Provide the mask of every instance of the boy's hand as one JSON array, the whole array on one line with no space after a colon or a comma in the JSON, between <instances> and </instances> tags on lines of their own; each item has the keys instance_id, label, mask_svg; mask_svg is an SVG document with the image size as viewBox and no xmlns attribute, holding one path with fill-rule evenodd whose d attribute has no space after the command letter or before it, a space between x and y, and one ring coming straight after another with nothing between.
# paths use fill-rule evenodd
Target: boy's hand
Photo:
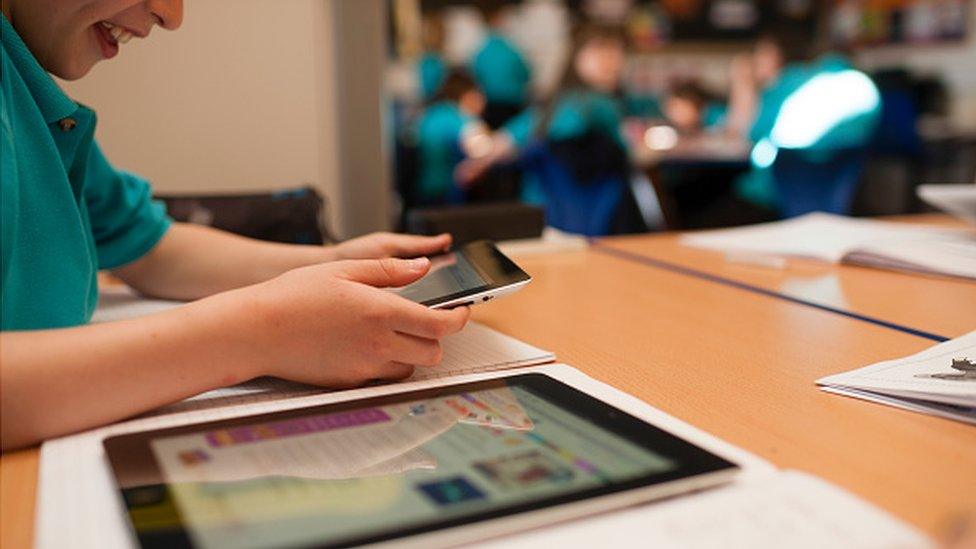
<instances>
[{"instance_id":1,"label":"boy's hand","mask_svg":"<svg viewBox=\"0 0 976 549\"><path fill-rule=\"evenodd\" d=\"M452 240L450 234L443 234L431 237L390 233L386 232L377 232L340 243L331 248L335 260L354 259L377 259L391 257L407 258L437 254L447 251L450 247Z\"/></svg>"},{"instance_id":2,"label":"boy's hand","mask_svg":"<svg viewBox=\"0 0 976 549\"><path fill-rule=\"evenodd\" d=\"M422 277L430 268L429 260L421 258L412 260L389 259L335 262L295 269L265 283L243 290L254 307L252 315L238 315L245 324L245 344L261 362L256 369L258 375L271 375L296 381L338 388L357 386L372 380L402 379L411 375L415 366L434 366L441 361L441 348L438 340L461 329L468 319L469 309L434 310L378 288L404 286ZM442 239L435 242L440 245L450 241Z\"/></svg>"}]
</instances>

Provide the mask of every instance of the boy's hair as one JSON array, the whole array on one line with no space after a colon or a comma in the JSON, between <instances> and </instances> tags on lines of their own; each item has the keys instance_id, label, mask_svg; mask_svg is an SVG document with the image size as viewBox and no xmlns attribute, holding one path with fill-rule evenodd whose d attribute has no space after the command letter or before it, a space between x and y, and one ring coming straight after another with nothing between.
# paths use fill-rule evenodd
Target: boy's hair
<instances>
[{"instance_id":1,"label":"boy's hair","mask_svg":"<svg viewBox=\"0 0 976 549\"><path fill-rule=\"evenodd\" d=\"M511 2L504 0L478 0L474 3L476 8L486 23L490 24L511 5Z\"/></svg>"},{"instance_id":2,"label":"boy's hair","mask_svg":"<svg viewBox=\"0 0 976 549\"><path fill-rule=\"evenodd\" d=\"M465 94L478 89L477 84L467 71L462 68L454 67L449 70L440 88L431 100L432 102L447 101L457 103Z\"/></svg>"},{"instance_id":3,"label":"boy's hair","mask_svg":"<svg viewBox=\"0 0 976 549\"><path fill-rule=\"evenodd\" d=\"M676 81L671 87L668 96L670 98L682 99L691 103L699 109L703 109L712 98L708 91L696 80L692 79Z\"/></svg>"},{"instance_id":4,"label":"boy's hair","mask_svg":"<svg viewBox=\"0 0 976 549\"><path fill-rule=\"evenodd\" d=\"M576 27L573 32L573 42L576 50L580 49L588 43L595 40L608 41L615 41L620 42L622 47L626 49L627 43L627 35L625 29L620 25L605 23L597 23L587 22Z\"/></svg>"},{"instance_id":5,"label":"boy's hair","mask_svg":"<svg viewBox=\"0 0 976 549\"><path fill-rule=\"evenodd\" d=\"M784 64L797 62L801 63L809 61L817 57L822 48L816 42L810 32L795 25L781 24L772 27L761 33L758 37L757 42L767 42L776 46L780 51Z\"/></svg>"}]
</instances>

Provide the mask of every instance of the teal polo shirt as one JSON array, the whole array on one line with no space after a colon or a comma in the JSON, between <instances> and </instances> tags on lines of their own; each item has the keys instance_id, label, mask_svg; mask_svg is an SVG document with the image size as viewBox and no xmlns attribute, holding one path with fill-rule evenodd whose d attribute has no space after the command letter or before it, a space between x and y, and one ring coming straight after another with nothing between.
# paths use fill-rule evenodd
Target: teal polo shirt
<instances>
[{"instance_id":1,"label":"teal polo shirt","mask_svg":"<svg viewBox=\"0 0 976 549\"><path fill-rule=\"evenodd\" d=\"M454 170L458 163L464 159L461 144L461 138L465 127L476 119L461 110L456 104L449 101L441 101L428 106L416 127L416 136L419 148L418 198L422 204L443 204L460 203L464 201L464 192L455 185Z\"/></svg>"},{"instance_id":2,"label":"teal polo shirt","mask_svg":"<svg viewBox=\"0 0 976 549\"><path fill-rule=\"evenodd\" d=\"M34 58L6 18L2 16L2 73L0 77L0 224L0 268L2 272L2 303L0 307L0 330L44 329L80 325L89 321L98 301L97 270L122 266L143 256L157 244L171 224L162 206L152 201L148 182L111 167L93 138L96 121L95 112L70 100Z\"/></svg>"},{"instance_id":3,"label":"teal polo shirt","mask_svg":"<svg viewBox=\"0 0 976 549\"><path fill-rule=\"evenodd\" d=\"M610 137L625 151L629 147L621 133L626 105L609 94L584 88L563 91L555 100L545 133L547 139L555 141L578 138L590 132L598 132ZM502 128L510 137L518 149L525 149L538 134L538 126L542 123L543 111L535 107L529 107L508 121ZM535 204L545 204L545 199L540 182L530 170L523 175L520 199L524 202Z\"/></svg>"},{"instance_id":4,"label":"teal polo shirt","mask_svg":"<svg viewBox=\"0 0 976 549\"><path fill-rule=\"evenodd\" d=\"M524 103L528 98L528 89L531 73L529 66L514 44L495 32L491 32L470 63L473 76L488 102L519 105Z\"/></svg>"},{"instance_id":5,"label":"teal polo shirt","mask_svg":"<svg viewBox=\"0 0 976 549\"><path fill-rule=\"evenodd\" d=\"M759 111L750 130L750 139L766 149L762 155L758 146L754 150L752 160L753 168L736 181L735 192L741 198L754 204L771 209L778 209L780 200L772 174L772 160L780 147L798 151L811 160L821 161L835 151L863 147L868 145L880 120L881 112L880 95L874 83L864 74L854 70L852 64L842 56L828 55L812 62L789 64L775 81L759 97ZM790 101L794 101L792 117L784 119L784 112ZM805 116L796 116L801 110L811 114ZM779 142L784 138L801 144Z\"/></svg>"},{"instance_id":6,"label":"teal polo shirt","mask_svg":"<svg viewBox=\"0 0 976 549\"><path fill-rule=\"evenodd\" d=\"M555 101L545 134L551 140L566 140L580 137L591 131L601 132L613 139L626 150L627 144L621 133L621 128L624 118L624 111L619 101L609 94L581 88L563 92ZM539 108L527 108L508 121L503 128L513 140L519 149L526 147L535 136L543 115Z\"/></svg>"},{"instance_id":7,"label":"teal polo shirt","mask_svg":"<svg viewBox=\"0 0 976 549\"><path fill-rule=\"evenodd\" d=\"M417 69L420 83L421 97L424 101L430 101L437 93L440 89L446 77L447 68L443 59L439 54L433 53L426 53L421 58L418 63Z\"/></svg>"}]
</instances>

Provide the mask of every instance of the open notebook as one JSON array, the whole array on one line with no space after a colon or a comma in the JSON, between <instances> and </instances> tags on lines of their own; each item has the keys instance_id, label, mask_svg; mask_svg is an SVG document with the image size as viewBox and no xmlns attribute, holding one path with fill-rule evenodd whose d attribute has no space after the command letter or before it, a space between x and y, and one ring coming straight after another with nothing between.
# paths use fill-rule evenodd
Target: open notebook
<instances>
[{"instance_id":1,"label":"open notebook","mask_svg":"<svg viewBox=\"0 0 976 549\"><path fill-rule=\"evenodd\" d=\"M417 367L410 381L439 378L463 374L507 369L548 363L555 361L555 355L473 321L461 331L442 339L443 359L437 367ZM300 397L325 392L324 388L265 377L234 386L213 390L155 410L145 415L163 415L202 409ZM99 306L92 320L96 323L114 321L156 313L179 306L181 302L140 298L125 286L102 290Z\"/></svg>"},{"instance_id":2,"label":"open notebook","mask_svg":"<svg viewBox=\"0 0 976 549\"><path fill-rule=\"evenodd\" d=\"M746 253L760 255L807 257L835 263L845 263L915 273L976 279L976 232L969 230L950 229L853 218L823 213L812 213L792 219L743 227L693 233L684 236L681 241L690 246L734 253Z\"/></svg>"},{"instance_id":3,"label":"open notebook","mask_svg":"<svg viewBox=\"0 0 976 549\"><path fill-rule=\"evenodd\" d=\"M973 424L976 424L976 330L963 336L939 344L908 357L880 362L863 368L822 378L816 382L825 391Z\"/></svg>"}]
</instances>

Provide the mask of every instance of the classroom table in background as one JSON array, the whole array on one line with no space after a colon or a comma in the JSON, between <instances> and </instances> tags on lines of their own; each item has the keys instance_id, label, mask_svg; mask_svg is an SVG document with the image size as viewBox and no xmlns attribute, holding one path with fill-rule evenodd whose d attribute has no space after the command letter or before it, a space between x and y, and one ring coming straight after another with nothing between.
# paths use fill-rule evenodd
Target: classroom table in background
<instances>
[{"instance_id":1,"label":"classroom table in background","mask_svg":"<svg viewBox=\"0 0 976 549\"><path fill-rule=\"evenodd\" d=\"M976 429L969 425L825 393L816 388L815 379L882 360L916 353L934 343L929 339L822 309L742 290L678 271L658 268L592 247L582 250L520 256L518 261L535 279L520 293L473 309L473 319L555 353L558 358L681 419L763 457L778 466L811 472L839 485L933 535L941 537L958 517L976 512L976 471L970 459L976 445ZM31 541L38 453L35 448L2 455L0 509L3 547L27 547ZM822 266L823 270L853 281L852 292L868 287L887 296L893 315L922 314L903 292L906 282L894 274L868 270L851 275L846 266ZM913 288L942 303L965 300L970 287L933 281ZM941 311L942 323L930 328L954 336L973 316L960 307ZM656 246L656 236L600 241L607 246ZM929 316L919 316L917 324L929 322Z\"/></svg>"},{"instance_id":2,"label":"classroom table in background","mask_svg":"<svg viewBox=\"0 0 976 549\"><path fill-rule=\"evenodd\" d=\"M657 196L668 229L674 230L695 226L690 213L715 199L731 192L734 179L750 168L749 159L752 145L749 141L717 133L704 133L692 136L675 136L674 144L660 143L661 148L653 148L644 137L644 131L627 130L631 163L649 180Z\"/></svg>"},{"instance_id":3,"label":"classroom table in background","mask_svg":"<svg viewBox=\"0 0 976 549\"><path fill-rule=\"evenodd\" d=\"M645 140L630 140L630 160L637 166L645 169L662 163L673 162L687 163L748 165L752 144L747 140L718 133L702 133L697 135L677 137L672 146L659 149L651 148Z\"/></svg>"}]
</instances>

